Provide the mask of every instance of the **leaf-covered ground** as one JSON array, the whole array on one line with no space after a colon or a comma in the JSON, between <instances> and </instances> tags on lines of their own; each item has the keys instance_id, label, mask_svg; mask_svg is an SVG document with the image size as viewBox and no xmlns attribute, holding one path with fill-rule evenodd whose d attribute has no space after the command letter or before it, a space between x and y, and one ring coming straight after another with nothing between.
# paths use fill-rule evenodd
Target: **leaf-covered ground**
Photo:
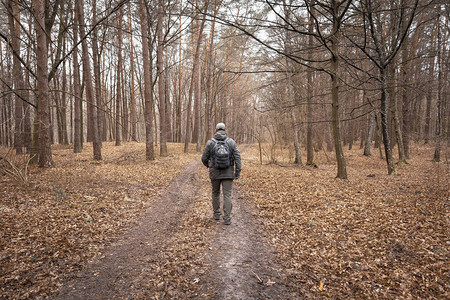
<instances>
[{"instance_id":1,"label":"leaf-covered ground","mask_svg":"<svg viewBox=\"0 0 450 300\"><path fill-rule=\"evenodd\" d=\"M182 153L182 145L169 145L170 156L150 162L145 160L145 145L141 143L129 143L116 147L111 143L104 143L102 152L104 160L100 162L92 161L92 147L87 143L82 153L74 154L71 148L59 146L53 149L55 168L47 169L31 168L30 185L19 185L3 174L0 178L0 299L44 297L60 286L64 276L69 273L79 271L128 228L132 226L137 217L141 214L195 155Z\"/></svg>"},{"instance_id":2,"label":"leaf-covered ground","mask_svg":"<svg viewBox=\"0 0 450 300\"><path fill-rule=\"evenodd\" d=\"M320 169L305 167L283 167L279 165L260 165L256 147L246 154L245 165L239 185L245 196L252 200L258 208L256 214L263 219L267 235L278 252L278 260L287 270L290 281L296 285L299 296L311 298L395 298L448 299L450 287L449 223L448 164L431 162L433 149L415 145L408 165L398 166L398 175L386 176L386 163L376 155L364 157L361 150L346 151L349 180L335 179L336 169L333 163L328 163L324 153L315 159Z\"/></svg>"},{"instance_id":3,"label":"leaf-covered ground","mask_svg":"<svg viewBox=\"0 0 450 300\"><path fill-rule=\"evenodd\" d=\"M206 169L202 167L191 179L194 196L183 200L179 217L173 216L161 231L154 229L160 251L153 257L143 258L145 270L139 276L142 283L133 282L136 286L134 298L193 298L220 299L220 285L214 275L220 274L223 263L215 265L214 260L227 261L229 255L246 253L248 263L228 266L223 273L244 272L252 274L248 283L239 283L242 288L254 289L254 281L261 281L261 295L283 288L280 298L448 298L449 283L448 180L448 164L431 162L433 148L414 145L408 165L398 166L398 175L386 176L386 163L377 156L363 157L359 148L346 152L349 180L335 179L336 169L331 154L316 153L317 169L310 167L293 167L287 158L289 150L277 154L279 164L259 164L258 147L253 147L242 153L244 169L237 184L242 197L235 197L235 223L230 228L211 220L210 187ZM4 175L0 175L0 298L43 298L50 295L75 274L98 262L107 249L113 253L114 243L131 228L139 227L143 214L163 205L161 195L167 194L169 183L200 155L193 150L187 155L182 152L182 145L168 144L171 156L151 162L144 161L144 144L128 143L118 147L106 142L102 149L104 161L94 163L90 146L86 145L82 154L73 154L70 148L54 147L54 158L58 167L46 170L35 168L31 169L30 186L16 184ZM263 273L251 259L261 259L259 247L252 247L252 240L269 241L276 254L272 263L281 270L278 274ZM241 241L230 245L233 250L222 254L224 239ZM247 225L254 233L238 234ZM248 223L244 218L253 218ZM171 234L165 234L168 227Z\"/></svg>"}]
</instances>

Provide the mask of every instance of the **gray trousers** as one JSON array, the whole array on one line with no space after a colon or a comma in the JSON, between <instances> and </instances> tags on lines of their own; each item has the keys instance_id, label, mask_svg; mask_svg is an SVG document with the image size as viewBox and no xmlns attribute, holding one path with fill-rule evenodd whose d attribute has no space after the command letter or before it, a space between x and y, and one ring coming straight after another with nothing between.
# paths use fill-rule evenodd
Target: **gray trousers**
<instances>
[{"instance_id":1,"label":"gray trousers","mask_svg":"<svg viewBox=\"0 0 450 300\"><path fill-rule=\"evenodd\" d=\"M212 204L215 216L220 216L221 212L220 211L220 188L222 185L223 201L223 210L224 214L223 219L226 221L231 220L231 216L230 216L232 208L232 185L233 179L219 179L217 180L211 180L212 184Z\"/></svg>"}]
</instances>

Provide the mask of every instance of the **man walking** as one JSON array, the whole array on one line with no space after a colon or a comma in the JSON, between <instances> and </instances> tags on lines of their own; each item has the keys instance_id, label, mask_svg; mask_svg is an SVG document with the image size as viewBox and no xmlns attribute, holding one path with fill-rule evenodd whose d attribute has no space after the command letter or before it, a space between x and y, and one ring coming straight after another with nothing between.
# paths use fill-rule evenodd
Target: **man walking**
<instances>
[{"instance_id":1,"label":"man walking","mask_svg":"<svg viewBox=\"0 0 450 300\"><path fill-rule=\"evenodd\" d=\"M231 225L232 195L232 186L233 180L239 178L241 170L241 157L235 141L227 136L225 125L224 123L218 123L216 126L216 132L211 140L208 141L203 152L202 159L202 163L209 168L209 173L212 185L212 203L214 214L214 219L219 220L221 215L220 208L220 189L222 185L223 201L223 219L225 225Z\"/></svg>"}]
</instances>

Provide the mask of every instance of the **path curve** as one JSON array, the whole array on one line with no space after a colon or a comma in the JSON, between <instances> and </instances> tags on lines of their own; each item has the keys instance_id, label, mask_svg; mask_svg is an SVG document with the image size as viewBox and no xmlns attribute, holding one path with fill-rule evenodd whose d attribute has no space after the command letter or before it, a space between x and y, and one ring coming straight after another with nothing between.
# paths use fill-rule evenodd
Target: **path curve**
<instances>
[{"instance_id":1,"label":"path curve","mask_svg":"<svg viewBox=\"0 0 450 300\"><path fill-rule=\"evenodd\" d=\"M51 299L171 299L170 293L157 293L148 282L165 266L160 263L166 260L165 253L172 245L171 237L175 236L180 227L180 221L190 213L200 190L205 190L205 186L201 187L196 176L199 171L201 164L199 159L195 159L173 181L167 188L165 193L149 206L137 224L115 243L105 249L103 257L97 259L65 284L53 295ZM212 214L207 216L205 241L201 255L205 269L198 273L199 278L195 282L194 294L183 294L190 298L213 299L293 299L286 284L284 272L275 262L276 255L264 237L261 220L251 214L255 209L254 204L242 196L234 184L233 196L232 224L228 226L219 221L212 220ZM171 295L184 295L174 293Z\"/></svg>"}]
</instances>

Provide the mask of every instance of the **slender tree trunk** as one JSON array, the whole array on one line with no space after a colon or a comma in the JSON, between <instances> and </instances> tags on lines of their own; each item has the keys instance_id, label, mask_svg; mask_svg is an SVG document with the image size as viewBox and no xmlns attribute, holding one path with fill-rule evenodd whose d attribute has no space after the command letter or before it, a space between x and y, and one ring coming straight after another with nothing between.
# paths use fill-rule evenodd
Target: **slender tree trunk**
<instances>
[{"instance_id":1,"label":"slender tree trunk","mask_svg":"<svg viewBox=\"0 0 450 300\"><path fill-rule=\"evenodd\" d=\"M370 114L369 119L369 125L368 134L366 138L364 150L364 156L369 156L371 155L370 150L374 134L376 126L376 112L374 111Z\"/></svg>"},{"instance_id":2,"label":"slender tree trunk","mask_svg":"<svg viewBox=\"0 0 450 300\"><path fill-rule=\"evenodd\" d=\"M97 115L94 104L95 103L95 97L92 83L93 83L89 59L89 52L87 42L85 38L82 41L82 50L83 72L83 79L85 83L86 89L86 97L88 106L91 106L92 113L90 115L93 137L92 135L93 149L93 156L94 160L102 160L101 151L101 144L99 143L98 120ZM83 9L83 5L82 1L76 1L76 6L80 33L81 37L85 37L84 14Z\"/></svg>"},{"instance_id":3,"label":"slender tree trunk","mask_svg":"<svg viewBox=\"0 0 450 300\"><path fill-rule=\"evenodd\" d=\"M119 13L117 28L118 47L117 58L117 75L116 96L115 127L115 145L120 147L121 143L121 115L122 91L122 61L122 18L123 14L122 12L122 8L120 8Z\"/></svg>"},{"instance_id":4,"label":"slender tree trunk","mask_svg":"<svg viewBox=\"0 0 450 300\"><path fill-rule=\"evenodd\" d=\"M205 140L212 136L212 109L214 100L213 77L214 50L215 46L214 41L215 32L216 18L217 14L222 3L222 1L217 2L216 0L214 3L214 16L212 21L210 30L208 47L208 51L206 51L207 59L206 58L207 66L206 89L206 96L205 115L206 113L205 122Z\"/></svg>"},{"instance_id":5,"label":"slender tree trunk","mask_svg":"<svg viewBox=\"0 0 450 300\"><path fill-rule=\"evenodd\" d=\"M67 104L66 93L62 93L61 98L61 111L62 131L62 144L67 145L68 145L68 139L67 118ZM62 73L63 73L62 84L62 90L66 92L67 86L67 81L66 66L66 62L63 62Z\"/></svg>"},{"instance_id":6,"label":"slender tree trunk","mask_svg":"<svg viewBox=\"0 0 450 300\"><path fill-rule=\"evenodd\" d=\"M433 87L435 87L434 83L435 81L434 77L435 67L435 59L436 61L435 53L430 55L429 62L429 78L427 86L426 107L425 127L424 131L424 135L425 143L429 143L430 136L431 132L431 109L433 94ZM439 22L438 24L439 18L437 18L435 24L433 28L431 45L430 49L436 49L436 42L438 30Z\"/></svg>"},{"instance_id":7,"label":"slender tree trunk","mask_svg":"<svg viewBox=\"0 0 450 300\"><path fill-rule=\"evenodd\" d=\"M381 89L380 109L381 117L381 124L382 130L383 140L385 151L386 160L388 169L388 175L395 174L396 172L392 156L392 152L390 144L389 133L388 123L387 110L387 100L386 95L387 91L386 72L386 68L380 68L380 77L382 86Z\"/></svg>"},{"instance_id":8,"label":"slender tree trunk","mask_svg":"<svg viewBox=\"0 0 450 300\"><path fill-rule=\"evenodd\" d=\"M202 39L202 34L206 18L203 18L200 27L198 31L196 45L194 53L193 66L192 75L190 85L188 102L187 111L187 117L186 132L184 148L184 152L188 154L188 148L191 137L191 116L192 96L194 87L195 79L197 75L197 72L200 72L199 57L200 59L200 47ZM207 7L205 7L206 12Z\"/></svg>"},{"instance_id":9,"label":"slender tree trunk","mask_svg":"<svg viewBox=\"0 0 450 300\"><path fill-rule=\"evenodd\" d=\"M313 117L313 107L312 103L313 97L313 75L314 71L312 69L308 69L307 72L307 118L307 127L306 142L307 158L306 165L315 165L314 161L313 138L313 123L312 125ZM312 7L311 11L308 15L308 29L310 33L314 33L314 20L313 18L314 10ZM313 46L313 36L309 34L308 40L308 44L311 50ZM309 53L309 59L312 60L312 50ZM310 5L313 7L314 3L314 0L312 0Z\"/></svg>"},{"instance_id":10,"label":"slender tree trunk","mask_svg":"<svg viewBox=\"0 0 450 300\"><path fill-rule=\"evenodd\" d=\"M128 130L129 126L128 113L128 101L127 97L126 88L127 85L125 73L126 71L124 67L123 66L123 58L122 60L122 74L121 78L122 96L122 103L121 101L122 109L122 127L121 125L122 131L122 140L124 141L128 141L129 134ZM123 12L122 14L122 19L123 17ZM123 46L123 41L122 44Z\"/></svg>"},{"instance_id":11,"label":"slender tree trunk","mask_svg":"<svg viewBox=\"0 0 450 300\"><path fill-rule=\"evenodd\" d=\"M437 109L436 132L436 137L435 150L433 160L437 162L441 161L441 144L445 133L445 129L448 125L443 122L446 118L445 117L445 113L443 99L444 95L443 90L444 83L443 82L443 74L445 71L448 75L448 70L444 71L443 66L444 66L443 51L445 54L446 44L446 34L442 32L441 28L439 26L438 30L437 43L438 50L437 57L438 70L439 68L438 77L437 100ZM439 20L442 13L441 10L439 14Z\"/></svg>"},{"instance_id":12,"label":"slender tree trunk","mask_svg":"<svg viewBox=\"0 0 450 300\"><path fill-rule=\"evenodd\" d=\"M194 110L195 114L194 118L195 122L194 131L196 134L194 142L196 142L196 151L199 152L201 151L201 134L202 130L201 125L201 75L201 68L199 65L194 89L194 97L195 101L194 102L195 108Z\"/></svg>"},{"instance_id":13,"label":"slender tree trunk","mask_svg":"<svg viewBox=\"0 0 450 300\"><path fill-rule=\"evenodd\" d=\"M387 90L389 97L393 115L393 120L396 138L399 157L398 161L402 164L406 164L406 160L404 148L402 131L400 121L399 112L396 93L395 90L395 74L394 63L391 63L387 69L388 74L387 75ZM406 105L406 103L403 104Z\"/></svg>"},{"instance_id":14,"label":"slender tree trunk","mask_svg":"<svg viewBox=\"0 0 450 300\"><path fill-rule=\"evenodd\" d=\"M50 133L50 117L49 102L48 70L47 41L47 36L45 30L45 4L43 0L33 0L33 13L35 17L36 45L37 78L37 92L36 94L38 111L39 133L39 167L51 167L54 165L52 155Z\"/></svg>"},{"instance_id":15,"label":"slender tree trunk","mask_svg":"<svg viewBox=\"0 0 450 300\"><path fill-rule=\"evenodd\" d=\"M296 102L294 98L292 74L290 74L291 67L290 66L290 60L286 56L285 60L286 76L286 80L288 103L292 104L291 115L291 119L293 132L294 144L294 151L295 153L294 164L302 165L301 153L300 144L299 140L297 127L296 108ZM291 56L291 39L290 30L285 30L284 52ZM290 22L290 7L292 3L287 4L285 0L283 1L284 11L284 16L288 23Z\"/></svg>"},{"instance_id":16,"label":"slender tree trunk","mask_svg":"<svg viewBox=\"0 0 450 300\"><path fill-rule=\"evenodd\" d=\"M164 8L164 4L163 0L158 0L157 32L157 37L158 41L157 48L157 61L158 83L159 106L160 124L160 155L164 157L168 156L167 145L166 143L167 137L166 110L165 97L165 83L164 58L164 53L163 55L164 47L163 28Z\"/></svg>"},{"instance_id":17,"label":"slender tree trunk","mask_svg":"<svg viewBox=\"0 0 450 300\"><path fill-rule=\"evenodd\" d=\"M32 126L31 117L32 111L34 111L33 107L29 104L24 102L24 116L25 114L23 139L27 154L31 154L32 134ZM32 23L33 25L33 17L31 13L28 24L29 25L28 29L28 33L31 37L33 29ZM28 87L28 83L30 82L29 77L30 79L30 74L29 70L25 69L25 80L24 87ZM27 47L27 62L26 60L27 65L30 65L31 47ZM30 95L30 91L25 91L23 96L31 103L32 101Z\"/></svg>"},{"instance_id":18,"label":"slender tree trunk","mask_svg":"<svg viewBox=\"0 0 450 300\"><path fill-rule=\"evenodd\" d=\"M129 21L130 43L130 59L131 91L130 95L131 105L130 109L131 111L131 137L132 141L137 141L136 134L136 115L135 92L135 81L134 74L135 70L134 63L134 49L133 42L132 23L132 19L131 2L129 2Z\"/></svg>"},{"instance_id":19,"label":"slender tree trunk","mask_svg":"<svg viewBox=\"0 0 450 300\"><path fill-rule=\"evenodd\" d=\"M62 122L62 116L61 118L62 113L61 111L62 101L61 101L59 93L55 93L54 97L55 105L54 103L55 108L56 122L56 128L59 145L63 143ZM53 79L54 90L58 90L60 89L60 85L56 75Z\"/></svg>"},{"instance_id":20,"label":"slender tree trunk","mask_svg":"<svg viewBox=\"0 0 450 300\"><path fill-rule=\"evenodd\" d=\"M144 84L144 113L145 125L146 147L146 160L155 160L153 141L153 112L152 89L151 70L150 63L149 40L148 38L149 34L147 16L147 11L144 0L140 0L140 16L141 30L142 40L143 62Z\"/></svg>"},{"instance_id":21,"label":"slender tree trunk","mask_svg":"<svg viewBox=\"0 0 450 300\"><path fill-rule=\"evenodd\" d=\"M411 75L410 76L411 70L409 60L409 38L405 38L400 50L401 54L400 74L401 86L400 90L401 94L401 108L403 126L401 127L400 123L401 121L399 117L399 109L397 105L397 96L394 103L391 105L395 105L394 109L394 123L397 139L397 143L399 155L399 163L404 164L409 156L409 143L411 127L410 121L411 111L411 100L409 95L409 87ZM394 69L394 65L389 67Z\"/></svg>"},{"instance_id":22,"label":"slender tree trunk","mask_svg":"<svg viewBox=\"0 0 450 300\"><path fill-rule=\"evenodd\" d=\"M337 163L338 172L336 177L342 179L347 179L346 163L342 147L341 138L340 126L339 109L339 83L338 74L339 58L338 49L339 43L338 20L336 19L338 14L337 9L337 3L333 1L334 8L333 27L332 31L333 33L330 40L331 42L331 53L332 56L331 61L331 87L332 109L332 123L334 142L335 152Z\"/></svg>"},{"instance_id":23,"label":"slender tree trunk","mask_svg":"<svg viewBox=\"0 0 450 300\"><path fill-rule=\"evenodd\" d=\"M14 148L17 154L23 154L23 102L24 86L23 78L20 61L16 55L13 55L13 81L15 97L14 124ZM20 52L20 26L17 20L20 20L20 15L18 5L15 1L8 0L9 20L9 24L11 40L12 50L19 54Z\"/></svg>"},{"instance_id":24,"label":"slender tree trunk","mask_svg":"<svg viewBox=\"0 0 450 300\"><path fill-rule=\"evenodd\" d=\"M81 98L80 77L78 57L78 50L79 49L75 48L72 54L73 66L73 79L74 101L74 153L82 153L82 129L81 125L82 103ZM78 17L76 16L76 12L74 9L74 24L73 33L74 45L78 43L78 28L79 26L78 21Z\"/></svg>"},{"instance_id":25,"label":"slender tree trunk","mask_svg":"<svg viewBox=\"0 0 450 300\"><path fill-rule=\"evenodd\" d=\"M178 56L178 95L176 111L176 137L177 135L176 141L181 143L182 139L182 84L182 69L183 71L182 64L182 21L182 0L180 0L180 5L179 28L179 33Z\"/></svg>"},{"instance_id":26,"label":"slender tree trunk","mask_svg":"<svg viewBox=\"0 0 450 300\"><path fill-rule=\"evenodd\" d=\"M104 127L104 119L105 117L103 100L102 95L101 75L100 66L100 54L98 48L97 26L92 30L92 41L93 63L94 74L95 86L95 92L96 98L98 125L99 143L101 148ZM93 24L97 24L97 10L96 6L97 0L93 0L92 4L93 16L93 21L92 19Z\"/></svg>"}]
</instances>

